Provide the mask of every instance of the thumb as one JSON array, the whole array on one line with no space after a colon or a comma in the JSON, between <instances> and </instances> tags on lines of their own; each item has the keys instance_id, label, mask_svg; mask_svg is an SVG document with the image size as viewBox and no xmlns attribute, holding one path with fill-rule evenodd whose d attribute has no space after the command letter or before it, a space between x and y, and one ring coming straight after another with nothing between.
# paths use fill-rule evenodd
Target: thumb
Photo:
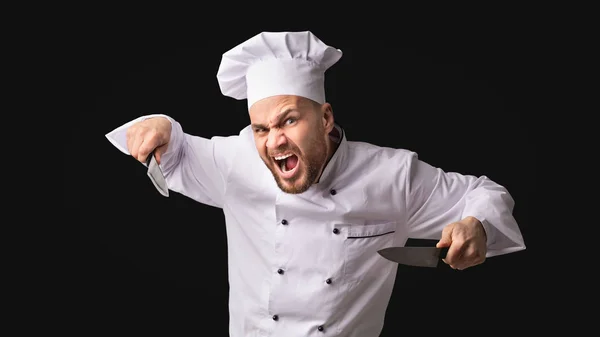
<instances>
[{"instance_id":1,"label":"thumb","mask_svg":"<svg viewBox=\"0 0 600 337\"><path fill-rule=\"evenodd\" d=\"M448 225L443 229L441 238L436 245L437 248L448 247L449 247L452 241L452 231L454 226L455 225L452 224Z\"/></svg>"}]
</instances>

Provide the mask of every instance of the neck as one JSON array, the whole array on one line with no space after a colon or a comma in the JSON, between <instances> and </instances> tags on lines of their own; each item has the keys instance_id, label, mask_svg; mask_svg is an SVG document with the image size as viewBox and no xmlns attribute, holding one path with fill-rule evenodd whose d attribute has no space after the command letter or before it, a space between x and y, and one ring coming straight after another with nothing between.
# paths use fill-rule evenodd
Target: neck
<instances>
[{"instance_id":1,"label":"neck","mask_svg":"<svg viewBox=\"0 0 600 337\"><path fill-rule=\"evenodd\" d=\"M341 134L339 129L335 126L329 134L329 137L327 137L327 158L321 170L320 174L315 183L319 183L322 175L329 162L335 153L341 141Z\"/></svg>"},{"instance_id":2,"label":"neck","mask_svg":"<svg viewBox=\"0 0 600 337\"><path fill-rule=\"evenodd\" d=\"M327 158L325 166L326 166L336 151L339 145L339 141L332 139L332 137L328 137L328 142L327 140L328 146L328 151Z\"/></svg>"}]
</instances>

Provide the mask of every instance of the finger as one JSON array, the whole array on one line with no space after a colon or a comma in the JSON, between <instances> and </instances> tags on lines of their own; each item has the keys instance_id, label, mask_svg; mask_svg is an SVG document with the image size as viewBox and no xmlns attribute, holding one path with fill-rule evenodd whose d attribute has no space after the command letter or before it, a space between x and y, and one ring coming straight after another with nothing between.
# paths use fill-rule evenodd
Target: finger
<instances>
[{"instance_id":1,"label":"finger","mask_svg":"<svg viewBox=\"0 0 600 337\"><path fill-rule=\"evenodd\" d=\"M146 129L143 135L143 141L138 150L138 160L145 162L149 159L148 157L155 149L159 144L159 136L156 130L152 129Z\"/></svg>"},{"instance_id":2,"label":"finger","mask_svg":"<svg viewBox=\"0 0 600 337\"><path fill-rule=\"evenodd\" d=\"M168 144L164 144L164 145L157 147L154 151L155 157L158 164L162 163L161 162L162 154L166 152Z\"/></svg>"},{"instance_id":3,"label":"finger","mask_svg":"<svg viewBox=\"0 0 600 337\"><path fill-rule=\"evenodd\" d=\"M459 265L460 265L460 261L463 256L465 248L464 241L456 240L454 240L450 246L444 260L445 263L449 264L455 268Z\"/></svg>"},{"instance_id":4,"label":"finger","mask_svg":"<svg viewBox=\"0 0 600 337\"><path fill-rule=\"evenodd\" d=\"M138 153L138 157L140 161L145 163L149 158L148 157L154 149L154 143L150 140L146 138L145 137L143 141L140 145Z\"/></svg>"},{"instance_id":5,"label":"finger","mask_svg":"<svg viewBox=\"0 0 600 337\"><path fill-rule=\"evenodd\" d=\"M472 249L467 245L463 243L463 247L456 254L453 258L452 262L453 268L459 270L463 270L467 268L471 263L472 259L471 253Z\"/></svg>"},{"instance_id":6,"label":"finger","mask_svg":"<svg viewBox=\"0 0 600 337\"><path fill-rule=\"evenodd\" d=\"M486 253L484 249L483 251L476 245L472 245L472 246L466 254L467 256L468 265L464 267L466 268L471 267L481 264L485 261L486 257Z\"/></svg>"},{"instance_id":7,"label":"finger","mask_svg":"<svg viewBox=\"0 0 600 337\"><path fill-rule=\"evenodd\" d=\"M436 245L437 248L447 247L451 245L452 241L452 233L454 228L454 224L450 224L445 227L444 228L442 232L441 238Z\"/></svg>"},{"instance_id":8,"label":"finger","mask_svg":"<svg viewBox=\"0 0 600 337\"><path fill-rule=\"evenodd\" d=\"M139 155L139 151L142 144L144 140L143 135L143 131L141 130L135 133L137 134L134 136L131 153L132 156L139 161L144 162L143 160L140 160Z\"/></svg>"},{"instance_id":9,"label":"finger","mask_svg":"<svg viewBox=\"0 0 600 337\"><path fill-rule=\"evenodd\" d=\"M482 253L475 244L471 244L466 247L460 259L456 263L456 269L463 270L475 266L482 263L485 259L485 254Z\"/></svg>"}]
</instances>

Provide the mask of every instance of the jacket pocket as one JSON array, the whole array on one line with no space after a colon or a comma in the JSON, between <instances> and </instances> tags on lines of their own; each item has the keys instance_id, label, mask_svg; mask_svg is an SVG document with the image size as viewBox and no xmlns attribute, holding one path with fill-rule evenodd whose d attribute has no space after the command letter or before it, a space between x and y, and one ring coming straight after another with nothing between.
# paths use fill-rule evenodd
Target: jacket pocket
<instances>
[{"instance_id":1,"label":"jacket pocket","mask_svg":"<svg viewBox=\"0 0 600 337\"><path fill-rule=\"evenodd\" d=\"M344 277L350 281L359 281L383 271L387 271L391 264L378 254L378 250L392 246L395 241L398 222L386 222L386 223L367 225L349 225L345 227L346 235L344 242Z\"/></svg>"}]
</instances>

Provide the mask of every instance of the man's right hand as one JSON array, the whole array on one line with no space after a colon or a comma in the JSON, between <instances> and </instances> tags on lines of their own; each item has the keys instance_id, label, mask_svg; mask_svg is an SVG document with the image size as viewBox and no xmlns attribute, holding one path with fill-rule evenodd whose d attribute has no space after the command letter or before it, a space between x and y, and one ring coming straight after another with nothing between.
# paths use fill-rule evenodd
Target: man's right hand
<instances>
[{"instance_id":1,"label":"man's right hand","mask_svg":"<svg viewBox=\"0 0 600 337\"><path fill-rule=\"evenodd\" d=\"M135 159L145 164L149 154L154 151L156 161L160 164L161 156L167 149L171 134L172 126L170 121L163 117L154 117L136 123L129 127L126 133L127 141L127 146L130 153Z\"/></svg>"}]
</instances>

